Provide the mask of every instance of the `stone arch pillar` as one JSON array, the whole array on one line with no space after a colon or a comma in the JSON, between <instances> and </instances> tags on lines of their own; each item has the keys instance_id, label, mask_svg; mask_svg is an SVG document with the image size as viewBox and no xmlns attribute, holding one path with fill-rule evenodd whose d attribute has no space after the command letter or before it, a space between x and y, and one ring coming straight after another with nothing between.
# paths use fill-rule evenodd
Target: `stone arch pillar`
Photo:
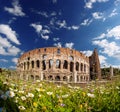
<instances>
[{"instance_id":1,"label":"stone arch pillar","mask_svg":"<svg viewBox=\"0 0 120 112\"><path fill-rule=\"evenodd\" d=\"M41 70L40 76L40 80L43 80L43 72Z\"/></svg>"},{"instance_id":2,"label":"stone arch pillar","mask_svg":"<svg viewBox=\"0 0 120 112\"><path fill-rule=\"evenodd\" d=\"M49 68L49 60L47 58L46 63L46 70L50 69Z\"/></svg>"},{"instance_id":3,"label":"stone arch pillar","mask_svg":"<svg viewBox=\"0 0 120 112\"><path fill-rule=\"evenodd\" d=\"M70 61L68 61L68 70L70 70Z\"/></svg>"},{"instance_id":4,"label":"stone arch pillar","mask_svg":"<svg viewBox=\"0 0 120 112\"><path fill-rule=\"evenodd\" d=\"M74 83L78 82L77 81L77 72L75 70L74 75Z\"/></svg>"}]
</instances>

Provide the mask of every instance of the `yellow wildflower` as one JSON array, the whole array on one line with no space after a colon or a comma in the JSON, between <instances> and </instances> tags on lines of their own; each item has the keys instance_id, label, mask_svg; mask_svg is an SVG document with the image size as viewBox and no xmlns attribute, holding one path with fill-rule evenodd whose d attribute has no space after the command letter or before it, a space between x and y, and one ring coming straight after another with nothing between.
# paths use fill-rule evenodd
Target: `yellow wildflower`
<instances>
[{"instance_id":1,"label":"yellow wildflower","mask_svg":"<svg viewBox=\"0 0 120 112\"><path fill-rule=\"evenodd\" d=\"M81 110L83 107L82 103L79 107L80 107Z\"/></svg>"},{"instance_id":2,"label":"yellow wildflower","mask_svg":"<svg viewBox=\"0 0 120 112\"><path fill-rule=\"evenodd\" d=\"M46 111L47 107L46 109L46 106L43 106L42 109L44 111Z\"/></svg>"},{"instance_id":3,"label":"yellow wildflower","mask_svg":"<svg viewBox=\"0 0 120 112\"><path fill-rule=\"evenodd\" d=\"M85 98L86 93L84 92L82 92L82 93Z\"/></svg>"},{"instance_id":4,"label":"yellow wildflower","mask_svg":"<svg viewBox=\"0 0 120 112\"><path fill-rule=\"evenodd\" d=\"M33 106L36 107L37 107L37 103L35 102L33 102Z\"/></svg>"},{"instance_id":5,"label":"yellow wildflower","mask_svg":"<svg viewBox=\"0 0 120 112\"><path fill-rule=\"evenodd\" d=\"M58 102L61 103L64 101L61 99L59 99Z\"/></svg>"}]
</instances>

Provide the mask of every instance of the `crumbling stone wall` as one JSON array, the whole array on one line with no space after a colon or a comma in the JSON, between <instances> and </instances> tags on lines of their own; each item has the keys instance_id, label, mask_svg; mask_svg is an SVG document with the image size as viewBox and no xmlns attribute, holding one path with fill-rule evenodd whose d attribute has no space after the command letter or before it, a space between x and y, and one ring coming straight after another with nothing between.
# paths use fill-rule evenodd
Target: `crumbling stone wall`
<instances>
[{"instance_id":1,"label":"crumbling stone wall","mask_svg":"<svg viewBox=\"0 0 120 112\"><path fill-rule=\"evenodd\" d=\"M100 81L101 77L101 71L99 58L97 49L95 48L92 54L89 58L90 66L90 79L94 79L92 80L99 79Z\"/></svg>"},{"instance_id":2,"label":"crumbling stone wall","mask_svg":"<svg viewBox=\"0 0 120 112\"><path fill-rule=\"evenodd\" d=\"M26 80L38 80L36 79L42 80L57 81L61 81L72 82L76 83L89 81L90 77L90 72L89 57L86 56L80 52L72 49L66 48L48 47L50 48L43 48L32 50L23 54L18 60L17 69L18 74L20 78L22 78Z\"/></svg>"}]
</instances>

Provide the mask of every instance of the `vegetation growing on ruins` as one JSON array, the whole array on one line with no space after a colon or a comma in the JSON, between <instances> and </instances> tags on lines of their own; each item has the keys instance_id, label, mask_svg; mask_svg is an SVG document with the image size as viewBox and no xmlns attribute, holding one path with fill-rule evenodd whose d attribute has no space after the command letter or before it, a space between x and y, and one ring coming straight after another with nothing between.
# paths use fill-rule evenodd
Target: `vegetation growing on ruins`
<instances>
[{"instance_id":1,"label":"vegetation growing on ruins","mask_svg":"<svg viewBox=\"0 0 120 112\"><path fill-rule=\"evenodd\" d=\"M119 112L120 110L120 83L119 81L120 77L117 77L115 81L107 81L110 83L100 84L98 87L98 81L93 81L90 83L84 88L82 88L75 86L74 87L66 83L57 85L56 85L51 82L45 82L37 80L36 82L30 81L24 82L26 81L21 80L17 80L14 78L9 78L3 74L1 74L0 77L0 108L1 110L5 110L8 112L35 112L97 112L95 111L102 112L114 112L112 111Z\"/></svg>"}]
</instances>

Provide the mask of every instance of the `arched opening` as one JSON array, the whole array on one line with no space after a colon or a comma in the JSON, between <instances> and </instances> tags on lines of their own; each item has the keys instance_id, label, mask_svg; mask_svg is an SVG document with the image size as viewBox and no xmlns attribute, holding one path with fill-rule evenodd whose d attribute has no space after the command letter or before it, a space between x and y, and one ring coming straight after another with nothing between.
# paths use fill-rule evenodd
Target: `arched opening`
<instances>
[{"instance_id":1,"label":"arched opening","mask_svg":"<svg viewBox=\"0 0 120 112\"><path fill-rule=\"evenodd\" d=\"M86 64L84 64L84 72L86 72Z\"/></svg>"},{"instance_id":2,"label":"arched opening","mask_svg":"<svg viewBox=\"0 0 120 112\"><path fill-rule=\"evenodd\" d=\"M83 63L81 63L81 71L83 71Z\"/></svg>"},{"instance_id":3,"label":"arched opening","mask_svg":"<svg viewBox=\"0 0 120 112\"><path fill-rule=\"evenodd\" d=\"M26 80L26 75L23 75L23 79Z\"/></svg>"},{"instance_id":4,"label":"arched opening","mask_svg":"<svg viewBox=\"0 0 120 112\"><path fill-rule=\"evenodd\" d=\"M45 53L43 56L43 60L44 60L48 57L47 56Z\"/></svg>"},{"instance_id":5,"label":"arched opening","mask_svg":"<svg viewBox=\"0 0 120 112\"><path fill-rule=\"evenodd\" d=\"M46 48L44 48L44 52L46 52Z\"/></svg>"},{"instance_id":6,"label":"arched opening","mask_svg":"<svg viewBox=\"0 0 120 112\"><path fill-rule=\"evenodd\" d=\"M82 75L80 78L81 82L83 79Z\"/></svg>"},{"instance_id":7,"label":"arched opening","mask_svg":"<svg viewBox=\"0 0 120 112\"><path fill-rule=\"evenodd\" d=\"M42 69L45 70L46 70L46 61L44 59L42 62Z\"/></svg>"},{"instance_id":8,"label":"arched opening","mask_svg":"<svg viewBox=\"0 0 120 112\"><path fill-rule=\"evenodd\" d=\"M60 54L60 49L57 49L57 54Z\"/></svg>"},{"instance_id":9,"label":"arched opening","mask_svg":"<svg viewBox=\"0 0 120 112\"><path fill-rule=\"evenodd\" d=\"M63 78L63 81L67 81L67 77L65 75Z\"/></svg>"},{"instance_id":10,"label":"arched opening","mask_svg":"<svg viewBox=\"0 0 120 112\"><path fill-rule=\"evenodd\" d=\"M26 63L24 61L24 71L26 68Z\"/></svg>"},{"instance_id":11,"label":"arched opening","mask_svg":"<svg viewBox=\"0 0 120 112\"><path fill-rule=\"evenodd\" d=\"M37 80L41 79L39 77L39 76L36 75L35 78Z\"/></svg>"},{"instance_id":12,"label":"arched opening","mask_svg":"<svg viewBox=\"0 0 120 112\"><path fill-rule=\"evenodd\" d=\"M31 62L32 68L34 68L34 61Z\"/></svg>"},{"instance_id":13,"label":"arched opening","mask_svg":"<svg viewBox=\"0 0 120 112\"><path fill-rule=\"evenodd\" d=\"M80 63L76 62L76 71L79 71L79 64Z\"/></svg>"},{"instance_id":14,"label":"arched opening","mask_svg":"<svg viewBox=\"0 0 120 112\"><path fill-rule=\"evenodd\" d=\"M37 59L36 64L37 68L41 67L40 66L40 61L38 60Z\"/></svg>"},{"instance_id":15,"label":"arched opening","mask_svg":"<svg viewBox=\"0 0 120 112\"><path fill-rule=\"evenodd\" d=\"M74 70L74 63L72 62L70 62L70 72L73 72Z\"/></svg>"},{"instance_id":16,"label":"arched opening","mask_svg":"<svg viewBox=\"0 0 120 112\"><path fill-rule=\"evenodd\" d=\"M30 60L30 57L29 57L26 59Z\"/></svg>"},{"instance_id":17,"label":"arched opening","mask_svg":"<svg viewBox=\"0 0 120 112\"><path fill-rule=\"evenodd\" d=\"M22 70L23 67L23 63L22 62L20 66Z\"/></svg>"},{"instance_id":18,"label":"arched opening","mask_svg":"<svg viewBox=\"0 0 120 112\"><path fill-rule=\"evenodd\" d=\"M60 76L56 76L55 79L56 81L60 81Z\"/></svg>"},{"instance_id":19,"label":"arched opening","mask_svg":"<svg viewBox=\"0 0 120 112\"><path fill-rule=\"evenodd\" d=\"M77 74L77 82L79 82L79 76Z\"/></svg>"},{"instance_id":20,"label":"arched opening","mask_svg":"<svg viewBox=\"0 0 120 112\"><path fill-rule=\"evenodd\" d=\"M30 65L28 61L27 63L27 70L29 70L29 65Z\"/></svg>"},{"instance_id":21,"label":"arched opening","mask_svg":"<svg viewBox=\"0 0 120 112\"><path fill-rule=\"evenodd\" d=\"M64 59L63 69L68 69L68 62L65 60Z\"/></svg>"},{"instance_id":22,"label":"arched opening","mask_svg":"<svg viewBox=\"0 0 120 112\"><path fill-rule=\"evenodd\" d=\"M71 55L73 52L73 50L70 50Z\"/></svg>"},{"instance_id":23,"label":"arched opening","mask_svg":"<svg viewBox=\"0 0 120 112\"><path fill-rule=\"evenodd\" d=\"M46 80L46 77L44 73L43 78L43 80Z\"/></svg>"},{"instance_id":24,"label":"arched opening","mask_svg":"<svg viewBox=\"0 0 120 112\"><path fill-rule=\"evenodd\" d=\"M34 80L34 76L32 75L30 75L30 80Z\"/></svg>"},{"instance_id":25,"label":"arched opening","mask_svg":"<svg viewBox=\"0 0 120 112\"><path fill-rule=\"evenodd\" d=\"M74 60L73 56L69 56L69 60L72 61Z\"/></svg>"},{"instance_id":26,"label":"arched opening","mask_svg":"<svg viewBox=\"0 0 120 112\"><path fill-rule=\"evenodd\" d=\"M58 58L56 61L56 68L60 68L61 64L61 62Z\"/></svg>"},{"instance_id":27,"label":"arched opening","mask_svg":"<svg viewBox=\"0 0 120 112\"><path fill-rule=\"evenodd\" d=\"M51 58L49 61L49 68L52 68L53 64L53 60Z\"/></svg>"},{"instance_id":28,"label":"arched opening","mask_svg":"<svg viewBox=\"0 0 120 112\"><path fill-rule=\"evenodd\" d=\"M53 76L51 74L49 77L48 75L48 80L53 80Z\"/></svg>"},{"instance_id":29,"label":"arched opening","mask_svg":"<svg viewBox=\"0 0 120 112\"><path fill-rule=\"evenodd\" d=\"M73 76L70 76L70 82L74 81L73 80Z\"/></svg>"}]
</instances>

